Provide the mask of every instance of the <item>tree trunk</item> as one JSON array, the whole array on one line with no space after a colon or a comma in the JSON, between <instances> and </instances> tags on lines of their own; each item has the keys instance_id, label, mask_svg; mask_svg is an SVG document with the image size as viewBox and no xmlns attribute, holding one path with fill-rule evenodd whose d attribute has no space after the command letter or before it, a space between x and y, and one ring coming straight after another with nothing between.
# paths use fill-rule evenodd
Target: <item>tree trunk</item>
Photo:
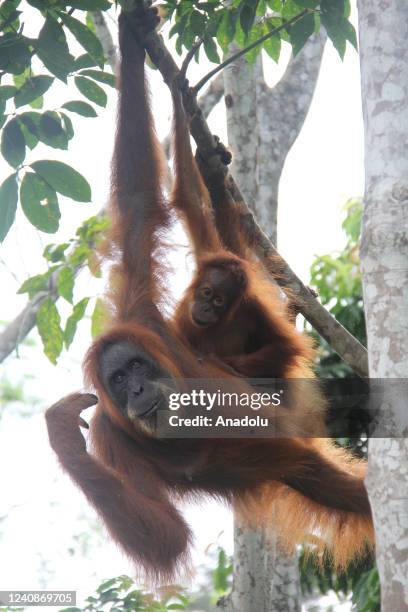
<instances>
[{"instance_id":1,"label":"tree trunk","mask_svg":"<svg viewBox=\"0 0 408 612\"><path fill-rule=\"evenodd\" d=\"M363 107L365 130L365 156L366 178L365 205L362 233L361 260L368 340L370 378L408 378L408 156L407 152L408 134L408 5L406 0L383 0L380 4L374 0L358 0ZM366 481L374 517L377 543L377 559L381 583L383 612L408 610L408 447L397 411L401 409L401 400L406 416L408 409L407 393L399 396L399 401L387 401L389 388L385 388L386 394L381 416L386 424L388 437L374 437L369 444L369 469Z\"/></svg>"},{"instance_id":2,"label":"tree trunk","mask_svg":"<svg viewBox=\"0 0 408 612\"><path fill-rule=\"evenodd\" d=\"M238 524L236 519L234 527L234 575L233 590L230 596L220 601L219 607L229 612L247 612L251 611L268 612L276 611L289 612L296 612L300 610L300 587L298 569L298 564L296 556L286 556L279 550L275 536L261 529L255 530Z\"/></svg>"},{"instance_id":3,"label":"tree trunk","mask_svg":"<svg viewBox=\"0 0 408 612\"><path fill-rule=\"evenodd\" d=\"M233 174L245 199L260 221L263 229L271 240L276 244L277 232L277 202L279 181L286 157L303 124L313 96L325 41L323 34L310 41L296 59L292 58L282 79L273 90L266 86L263 75L261 58L252 66L242 57L224 70L225 99L227 111L228 140L233 154ZM261 529L255 530L239 525L236 520L234 536L234 581L232 595L221 603L223 608L232 612L249 612L255 610L262 612L297 612L301 607L298 567L296 555L288 556L279 550L276 535Z\"/></svg>"}]
</instances>

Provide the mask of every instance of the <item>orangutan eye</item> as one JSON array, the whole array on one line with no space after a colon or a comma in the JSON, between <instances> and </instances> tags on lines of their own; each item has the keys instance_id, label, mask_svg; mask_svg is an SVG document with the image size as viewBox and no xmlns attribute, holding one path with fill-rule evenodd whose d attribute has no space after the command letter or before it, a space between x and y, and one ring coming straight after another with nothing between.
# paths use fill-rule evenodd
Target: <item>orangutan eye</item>
<instances>
[{"instance_id":1,"label":"orangutan eye","mask_svg":"<svg viewBox=\"0 0 408 612\"><path fill-rule=\"evenodd\" d=\"M111 379L113 383L117 385L122 383L125 380L126 376L125 372L121 370L117 370L112 376Z\"/></svg>"},{"instance_id":2,"label":"orangutan eye","mask_svg":"<svg viewBox=\"0 0 408 612\"><path fill-rule=\"evenodd\" d=\"M213 301L215 306L222 306L224 303L224 298L221 296L216 296Z\"/></svg>"},{"instance_id":3,"label":"orangutan eye","mask_svg":"<svg viewBox=\"0 0 408 612\"><path fill-rule=\"evenodd\" d=\"M212 289L209 287L204 287L201 292L203 297L206 298L211 298L212 294Z\"/></svg>"}]
</instances>

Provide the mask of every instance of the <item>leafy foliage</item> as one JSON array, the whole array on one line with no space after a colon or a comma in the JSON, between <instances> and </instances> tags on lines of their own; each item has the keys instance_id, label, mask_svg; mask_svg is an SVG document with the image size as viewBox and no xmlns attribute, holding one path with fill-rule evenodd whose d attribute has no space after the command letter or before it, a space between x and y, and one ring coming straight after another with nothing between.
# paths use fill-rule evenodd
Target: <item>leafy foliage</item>
<instances>
[{"instance_id":1,"label":"leafy foliage","mask_svg":"<svg viewBox=\"0 0 408 612\"><path fill-rule=\"evenodd\" d=\"M63 334L60 323L61 323L61 319L55 303L50 296L41 305L39 310L37 313L37 327L43 343L45 353L52 363L56 364L57 357L60 353L63 347Z\"/></svg>"},{"instance_id":2,"label":"leafy foliage","mask_svg":"<svg viewBox=\"0 0 408 612\"><path fill-rule=\"evenodd\" d=\"M38 174L27 172L22 180L20 192L21 205L29 221L39 229L45 232L53 233L57 230L60 216L57 195L54 189Z\"/></svg>"},{"instance_id":3,"label":"leafy foliage","mask_svg":"<svg viewBox=\"0 0 408 612\"><path fill-rule=\"evenodd\" d=\"M212 580L214 592L217 599L222 596L226 595L231 589L232 583L233 565L232 558L228 556L222 547L218 547L217 554L217 565L212 574Z\"/></svg>"},{"instance_id":4,"label":"leafy foliage","mask_svg":"<svg viewBox=\"0 0 408 612\"><path fill-rule=\"evenodd\" d=\"M102 238L109 225L107 219L102 217L92 217L83 223L76 233L76 238L62 244L50 244L44 250L43 255L49 266L45 273L36 275L27 279L20 288L18 293L27 293L30 299L42 292L51 290L51 294L42 304L37 314L37 325L43 344L45 353L52 363L56 363L58 357L64 347L69 348L75 336L78 323L84 318L90 298L85 296L78 302L74 304L74 290L75 276L79 269L86 265L94 276L101 275L95 253L95 247ZM99 332L106 314L99 300L95 300L95 304L92 319L92 330L94 334ZM72 306L72 310L64 325L55 301L56 297L61 297ZM35 193L34 188L28 195ZM37 175L31 174L36 180Z\"/></svg>"},{"instance_id":5,"label":"leafy foliage","mask_svg":"<svg viewBox=\"0 0 408 612\"><path fill-rule=\"evenodd\" d=\"M254 61L262 48L277 62L279 58L281 39L289 42L292 46L295 54L299 52L311 35L323 25L342 59L346 49L347 41L357 48L356 32L349 20L350 8L349 0L234 0L229 4L215 0L208 2L197 0L186 2L175 0L165 0L164 5L166 14L172 25L169 36L176 36L176 48L179 54L185 49L190 50L198 37L202 40L205 53L210 61L219 63L220 57L215 40L223 53L227 52L229 44L234 41L241 47L245 47L267 34L272 35L246 55L249 61ZM273 30L283 26L278 33ZM198 51L195 56L198 61Z\"/></svg>"},{"instance_id":6,"label":"leafy foliage","mask_svg":"<svg viewBox=\"0 0 408 612\"><path fill-rule=\"evenodd\" d=\"M166 612L172 610L186 610L189 600L183 593L183 589L175 587L164 587L159 590L158 594L153 594L136 587L134 581L129 577L125 575L124 575L104 581L96 590L96 594L89 596L86 600L86 604L83 608L72 607L66 608L59 612L82 612L86 611L93 612L98 612L103 609L107 609L118 612L132 612L136 611L145 612Z\"/></svg>"},{"instance_id":7,"label":"leafy foliage","mask_svg":"<svg viewBox=\"0 0 408 612\"><path fill-rule=\"evenodd\" d=\"M358 612L379 612L381 608L380 583L379 576L377 568L374 567L360 576L353 589L353 602Z\"/></svg>"},{"instance_id":8,"label":"leafy foliage","mask_svg":"<svg viewBox=\"0 0 408 612\"><path fill-rule=\"evenodd\" d=\"M61 162L53 160L41 160L31 164L31 168L41 177L46 181L48 185L56 191L79 202L88 202L91 198L91 190L89 185L85 179L79 173L69 166Z\"/></svg>"},{"instance_id":9,"label":"leafy foliage","mask_svg":"<svg viewBox=\"0 0 408 612\"><path fill-rule=\"evenodd\" d=\"M323 595L333 590L339 597L344 597L352 592L353 609L357 612L379 612L380 608L380 588L378 572L376 568L370 567L370 559L364 559L349 567L347 572L339 574L334 573L329 565L318 566L314 560L302 553L300 559L300 566L301 588L303 594L314 594L319 593Z\"/></svg>"},{"instance_id":10,"label":"leafy foliage","mask_svg":"<svg viewBox=\"0 0 408 612\"><path fill-rule=\"evenodd\" d=\"M361 274L359 267L359 243L362 208L362 200L351 200L346 203L344 210L346 214L342 227L346 235L347 243L343 251L336 255L326 255L317 257L311 266L311 285L316 288L320 300L340 323L355 337L363 344L366 345L366 335L362 294ZM352 374L351 370L329 346L323 339L319 338L321 355L319 360L318 369L319 375L323 377L346 377Z\"/></svg>"},{"instance_id":11,"label":"leafy foliage","mask_svg":"<svg viewBox=\"0 0 408 612\"><path fill-rule=\"evenodd\" d=\"M16 177L16 174L12 174L4 181L0 188L0 242L4 239L13 223L16 212L18 199L18 189Z\"/></svg>"},{"instance_id":12,"label":"leafy foliage","mask_svg":"<svg viewBox=\"0 0 408 612\"><path fill-rule=\"evenodd\" d=\"M85 178L68 165L52 160L32 159L32 154L40 142L53 149L67 150L76 130L69 114L93 117L98 114L89 101L105 107L107 98L104 88L115 86L114 76L103 68L105 61L101 44L94 31L85 11L108 10L113 4L105 0L79 0L72 2L61 0L29 0L28 7L19 0L3 0L0 4L0 124L1 131L0 150L4 159L16 172L7 178L0 187L0 242L5 239L13 223L19 201L28 220L38 229L51 234L58 230L60 217L58 193L82 203L91 201L91 189ZM78 91L88 100L69 100L59 108L43 108L47 99L52 99L53 86L58 79L69 87L76 82ZM25 26L33 17L33 12L37 12L41 24L36 37L25 36ZM86 53L76 58L71 49L74 38ZM33 69L39 64L43 66L38 75Z\"/></svg>"},{"instance_id":13,"label":"leafy foliage","mask_svg":"<svg viewBox=\"0 0 408 612\"><path fill-rule=\"evenodd\" d=\"M57 162L30 159L29 164L39 177L29 173L26 181L26 159L40 142L52 148L67 150L76 130L70 114L91 118L97 114L93 105L104 107L107 103L106 86L115 87L115 77L104 66L103 50L88 11L115 9L117 2L105 0L29 0L28 7L21 8L21 0L3 0L0 4L0 102L1 154L10 166L16 170L17 206L20 201L27 218L37 229L50 233L57 231L60 217L57 192L78 201L90 201L91 194L84 178L66 164L56 168ZM265 40L246 54L248 61L254 61L262 48L277 62L280 55L282 39L292 44L294 53L298 53L311 35L323 24L342 58L348 41L356 47L356 35L349 21L349 0L235 0L227 4L220 0L200 1L165 0L161 7L163 15L171 24L170 36L176 36L176 51L190 50L197 39L202 39L204 52L211 61L219 64L221 55L233 40L242 48L264 36ZM15 189L11 180L0 186L0 240L4 240L14 220L16 210ZM77 91L86 100L69 100L57 109L42 107L51 95L55 81L61 81L69 86L73 83ZM30 19L34 10L43 21L35 38L25 35L25 25ZM85 53L76 57L72 51L74 38ZM47 210L41 211L40 191L46 193ZM118 4L128 10L132 0L120 0ZM40 74L35 74L33 66L37 66L39 60L43 67ZM30 186L36 186L36 193L29 195L27 191ZM73 180L76 188L67 188ZM200 49L195 53L198 61ZM40 184L40 178L48 185Z\"/></svg>"}]
</instances>

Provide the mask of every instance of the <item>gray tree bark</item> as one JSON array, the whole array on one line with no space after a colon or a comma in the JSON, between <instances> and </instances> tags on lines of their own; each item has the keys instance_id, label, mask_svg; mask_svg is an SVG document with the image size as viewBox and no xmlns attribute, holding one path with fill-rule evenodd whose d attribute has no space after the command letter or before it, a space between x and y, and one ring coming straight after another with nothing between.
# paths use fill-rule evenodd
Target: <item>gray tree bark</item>
<instances>
[{"instance_id":1,"label":"gray tree bark","mask_svg":"<svg viewBox=\"0 0 408 612\"><path fill-rule=\"evenodd\" d=\"M95 26L96 33L101 43L105 57L114 74L116 74L118 62L118 53L111 34L106 22L104 15L101 11L96 11L92 13L92 19Z\"/></svg>"},{"instance_id":2,"label":"gray tree bark","mask_svg":"<svg viewBox=\"0 0 408 612\"><path fill-rule=\"evenodd\" d=\"M365 160L366 174L365 205L362 233L361 260L368 339L370 377L404 379L408 377L408 107L408 3L404 0L358 0L363 107L365 130ZM407 393L391 397L387 386L381 415L389 436L371 439L369 447L369 468L366 482L373 512L377 543L377 561L380 574L383 612L408 611L408 446L406 438Z\"/></svg>"},{"instance_id":3,"label":"gray tree bark","mask_svg":"<svg viewBox=\"0 0 408 612\"><path fill-rule=\"evenodd\" d=\"M227 67L224 72L225 96L229 145L233 154L233 165L232 172L239 187L269 239L276 244L277 234L277 210L279 181L286 157L302 126L310 106L315 88L326 37L321 35L312 39L298 56L290 60L286 71L280 82L271 90L264 81L261 57L252 67L243 57ZM231 612L247 612L255 610L262 612L297 612L301 608L297 555L288 556L278 548L277 535L263 529L251 529L239 524L236 518L234 536L234 581L232 595L221 603L223 607Z\"/></svg>"},{"instance_id":4,"label":"gray tree bark","mask_svg":"<svg viewBox=\"0 0 408 612\"><path fill-rule=\"evenodd\" d=\"M225 96L227 112L228 139L233 152L233 162L232 173L260 225L274 245L276 244L277 230L277 210L279 181L286 157L301 130L312 100L320 67L326 37L323 32L309 41L298 56L292 57L282 78L272 89L264 81L262 64L260 58L252 68L242 57L224 69Z\"/></svg>"}]
</instances>

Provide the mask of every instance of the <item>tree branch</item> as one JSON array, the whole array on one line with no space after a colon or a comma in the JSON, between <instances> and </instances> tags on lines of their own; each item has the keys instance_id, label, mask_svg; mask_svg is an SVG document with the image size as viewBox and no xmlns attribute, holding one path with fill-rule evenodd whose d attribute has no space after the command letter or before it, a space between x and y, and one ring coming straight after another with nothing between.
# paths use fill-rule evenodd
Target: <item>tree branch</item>
<instances>
[{"instance_id":1,"label":"tree branch","mask_svg":"<svg viewBox=\"0 0 408 612\"><path fill-rule=\"evenodd\" d=\"M312 36L296 56L292 55L285 72L281 79L272 89L265 83L264 79L258 78L255 83L256 97L256 118L262 128L257 146L256 158L258 166L256 175L258 184L254 197L247 199L248 203L272 242L276 245L277 227L276 221L277 217L279 183L286 156L300 132L310 107L315 89L327 36L322 29L319 34ZM236 181L241 182L241 177L238 173ZM225 82L228 75L226 70L224 74ZM268 186L266 190L262 185ZM244 137L239 135L240 140Z\"/></svg>"},{"instance_id":2,"label":"tree branch","mask_svg":"<svg viewBox=\"0 0 408 612\"><path fill-rule=\"evenodd\" d=\"M282 142L281 147L289 151L300 132L308 112L315 89L324 49L327 39L326 32L322 28L320 33L312 36L296 56L292 55L283 76L273 89L273 96L270 89L265 83L263 84L262 115L264 121L274 127L276 123L276 117L282 118L279 128L279 135Z\"/></svg>"},{"instance_id":3,"label":"tree branch","mask_svg":"<svg viewBox=\"0 0 408 612\"><path fill-rule=\"evenodd\" d=\"M212 110L221 99L224 93L223 76L221 72L210 84L204 92L198 97L198 103L205 118L207 119ZM171 139L171 134L168 134L162 142L162 145L165 153L166 159L170 159Z\"/></svg>"},{"instance_id":4,"label":"tree branch","mask_svg":"<svg viewBox=\"0 0 408 612\"><path fill-rule=\"evenodd\" d=\"M109 29L102 11L94 11L92 14L92 20L95 26L97 36L101 43L105 57L113 72L116 75L118 63L118 56L117 49L114 43Z\"/></svg>"},{"instance_id":5,"label":"tree branch","mask_svg":"<svg viewBox=\"0 0 408 612\"><path fill-rule=\"evenodd\" d=\"M39 293L31 300L27 304L17 317L10 323L6 327L0 335L0 363L4 361L18 346L21 342L28 334L36 324L36 319L37 313L45 299L50 297L55 301L58 296L51 282L49 291L43 291Z\"/></svg>"},{"instance_id":6,"label":"tree branch","mask_svg":"<svg viewBox=\"0 0 408 612\"><path fill-rule=\"evenodd\" d=\"M246 205L242 196L232 177L229 176L229 185L234 201L239 202L247 220L252 227L252 235L254 242L254 250L265 267L284 290L298 298L301 312L313 327L354 370L357 374L363 377L368 376L367 351L310 293L283 258L279 254L257 223L251 212ZM190 129L201 156L215 177L225 173L225 169L215 151L215 143L206 121L200 109L194 96L189 96L186 105L190 118ZM166 84L170 86L179 73L176 63L164 44L162 37L153 31L146 39L146 48L151 59L161 73Z\"/></svg>"}]
</instances>

